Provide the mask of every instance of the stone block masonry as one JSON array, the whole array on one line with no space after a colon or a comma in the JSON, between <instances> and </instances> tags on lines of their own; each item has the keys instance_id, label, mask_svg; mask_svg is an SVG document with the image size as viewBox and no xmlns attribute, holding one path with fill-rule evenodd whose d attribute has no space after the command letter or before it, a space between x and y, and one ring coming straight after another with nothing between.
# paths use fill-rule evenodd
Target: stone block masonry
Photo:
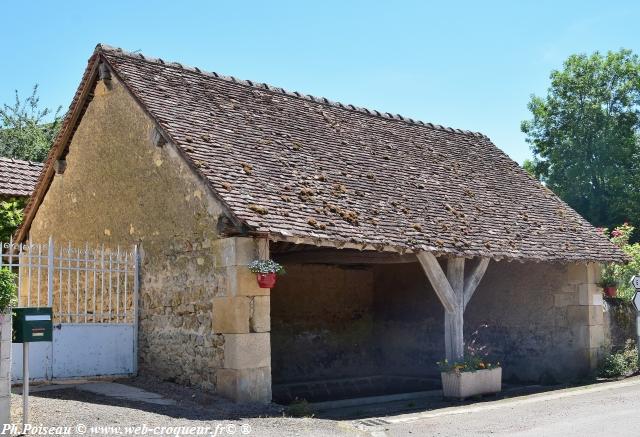
<instances>
[{"instance_id":1,"label":"stone block masonry","mask_svg":"<svg viewBox=\"0 0 640 437\"><path fill-rule=\"evenodd\" d=\"M162 266L143 264L143 274L140 343L140 369L167 379L216 391L226 397L236 401L271 402L271 357L268 289L259 288L254 275L249 272L247 265L257 257L257 242L251 238L234 237L215 240L206 247L194 244L187 250L178 250L168 253Z\"/></svg>"},{"instance_id":2,"label":"stone block masonry","mask_svg":"<svg viewBox=\"0 0 640 437\"><path fill-rule=\"evenodd\" d=\"M257 239L236 237L218 240L216 244L220 257L219 271L225 276L224 287L219 288L219 295L213 299L213 332L224 337L223 352L223 361L220 369L216 370L216 387L219 394L239 402L271 402L271 357L270 330L270 289L259 288L254 274L249 271L247 265L258 256Z\"/></svg>"},{"instance_id":3,"label":"stone block masonry","mask_svg":"<svg viewBox=\"0 0 640 437\"><path fill-rule=\"evenodd\" d=\"M165 252L165 263L143 263L142 276L140 327L140 370L163 378L213 391L235 401L271 402L271 355L269 305L269 289L259 288L256 279L247 266L257 255L257 241L252 238L235 237L215 240L205 245L193 243L186 248L181 246Z\"/></svg>"},{"instance_id":4,"label":"stone block masonry","mask_svg":"<svg viewBox=\"0 0 640 437\"><path fill-rule=\"evenodd\" d=\"M10 314L0 314L0 424L6 424L10 423L10 399L11 377L11 337L12 327Z\"/></svg>"},{"instance_id":5,"label":"stone block masonry","mask_svg":"<svg viewBox=\"0 0 640 437\"><path fill-rule=\"evenodd\" d=\"M600 269L599 265L592 263L590 264L568 264L568 285L574 289L568 292L577 294L578 300L578 305L567 305L566 310L567 323L575 341L574 345L577 350L577 354L585 357L584 363L586 367L584 372L594 372L604 349L604 325L602 299L602 294L597 285Z\"/></svg>"}]
</instances>

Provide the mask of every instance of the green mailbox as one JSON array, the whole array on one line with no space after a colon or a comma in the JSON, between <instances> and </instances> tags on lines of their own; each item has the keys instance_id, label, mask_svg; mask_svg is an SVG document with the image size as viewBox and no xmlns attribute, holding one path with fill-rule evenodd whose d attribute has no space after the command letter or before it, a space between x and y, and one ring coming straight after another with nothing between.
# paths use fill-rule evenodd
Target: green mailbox
<instances>
[{"instance_id":1,"label":"green mailbox","mask_svg":"<svg viewBox=\"0 0 640 437\"><path fill-rule=\"evenodd\" d=\"M20 307L18 308L13 308L14 317L13 318L13 343L42 342L52 342L52 307Z\"/></svg>"}]
</instances>

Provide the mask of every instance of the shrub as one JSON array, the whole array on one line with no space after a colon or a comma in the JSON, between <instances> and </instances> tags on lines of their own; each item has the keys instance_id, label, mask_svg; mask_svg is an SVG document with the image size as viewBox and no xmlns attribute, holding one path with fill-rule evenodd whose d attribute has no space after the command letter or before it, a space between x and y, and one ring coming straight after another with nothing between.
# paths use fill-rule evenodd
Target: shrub
<instances>
[{"instance_id":1,"label":"shrub","mask_svg":"<svg viewBox=\"0 0 640 437\"><path fill-rule=\"evenodd\" d=\"M0 201L0 241L5 241L9 239L21 223L23 219L23 212L24 202L21 200L10 200L6 201Z\"/></svg>"},{"instance_id":2,"label":"shrub","mask_svg":"<svg viewBox=\"0 0 640 437\"><path fill-rule=\"evenodd\" d=\"M618 297L622 299L630 301L634 296L635 290L630 284L631 278L635 275L640 274L640 243L629 244L629 239L634 230L634 227L626 223L609 232L605 227L601 229L604 235L609 237L610 241L618 246L629 256L630 260L628 264L610 264L605 266L602 271L601 287L603 282L610 279L618 285Z\"/></svg>"},{"instance_id":3,"label":"shrub","mask_svg":"<svg viewBox=\"0 0 640 437\"><path fill-rule=\"evenodd\" d=\"M312 417L314 414L312 409L309 403L306 399L296 399L288 405L286 412L289 416L294 417Z\"/></svg>"},{"instance_id":4,"label":"shrub","mask_svg":"<svg viewBox=\"0 0 640 437\"><path fill-rule=\"evenodd\" d=\"M17 294L16 275L6 268L0 268L0 313L2 313L9 308L17 304Z\"/></svg>"},{"instance_id":5,"label":"shrub","mask_svg":"<svg viewBox=\"0 0 640 437\"><path fill-rule=\"evenodd\" d=\"M623 350L606 355L602 360L599 366L598 372L601 377L610 378L625 376L629 376L638 371L638 352L633 340L628 339Z\"/></svg>"}]
</instances>

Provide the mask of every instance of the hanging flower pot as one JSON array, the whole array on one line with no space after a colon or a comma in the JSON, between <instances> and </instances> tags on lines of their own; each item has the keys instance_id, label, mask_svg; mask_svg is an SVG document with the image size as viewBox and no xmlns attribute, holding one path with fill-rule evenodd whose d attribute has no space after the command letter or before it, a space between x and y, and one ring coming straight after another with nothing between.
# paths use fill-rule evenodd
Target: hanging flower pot
<instances>
[{"instance_id":1,"label":"hanging flower pot","mask_svg":"<svg viewBox=\"0 0 640 437\"><path fill-rule=\"evenodd\" d=\"M277 275L285 273L284 268L279 264L272 260L254 260L249 265L250 272L256 273L258 285L262 288L272 288L275 286Z\"/></svg>"},{"instance_id":2,"label":"hanging flower pot","mask_svg":"<svg viewBox=\"0 0 640 437\"><path fill-rule=\"evenodd\" d=\"M273 288L275 285L277 277L277 273L258 273L257 276L257 281L260 287L263 288Z\"/></svg>"},{"instance_id":3,"label":"hanging flower pot","mask_svg":"<svg viewBox=\"0 0 640 437\"><path fill-rule=\"evenodd\" d=\"M614 298L617 297L617 290L618 282L615 277L613 267L609 266L605 266L602 271L601 275L601 279L598 285L602 288L604 294L608 297Z\"/></svg>"}]
</instances>

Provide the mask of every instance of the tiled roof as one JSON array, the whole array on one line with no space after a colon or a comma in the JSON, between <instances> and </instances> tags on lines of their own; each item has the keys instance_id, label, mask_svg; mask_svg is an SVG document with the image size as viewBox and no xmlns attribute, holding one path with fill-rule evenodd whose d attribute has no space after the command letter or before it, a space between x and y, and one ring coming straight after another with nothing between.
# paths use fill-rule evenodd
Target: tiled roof
<instances>
[{"instance_id":1,"label":"tiled roof","mask_svg":"<svg viewBox=\"0 0 640 437\"><path fill-rule=\"evenodd\" d=\"M542 261L624 261L624 255L565 203L524 171L482 134L444 127L288 91L255 82L240 80L99 45L88 69L99 59L104 59L169 138L237 218L254 231L269 233L273 238L367 249L406 251L428 251L443 254Z\"/></svg>"},{"instance_id":2,"label":"tiled roof","mask_svg":"<svg viewBox=\"0 0 640 437\"><path fill-rule=\"evenodd\" d=\"M41 163L19 160L8 158L0 157L0 196L11 197L29 197L33 191L43 166Z\"/></svg>"}]
</instances>

